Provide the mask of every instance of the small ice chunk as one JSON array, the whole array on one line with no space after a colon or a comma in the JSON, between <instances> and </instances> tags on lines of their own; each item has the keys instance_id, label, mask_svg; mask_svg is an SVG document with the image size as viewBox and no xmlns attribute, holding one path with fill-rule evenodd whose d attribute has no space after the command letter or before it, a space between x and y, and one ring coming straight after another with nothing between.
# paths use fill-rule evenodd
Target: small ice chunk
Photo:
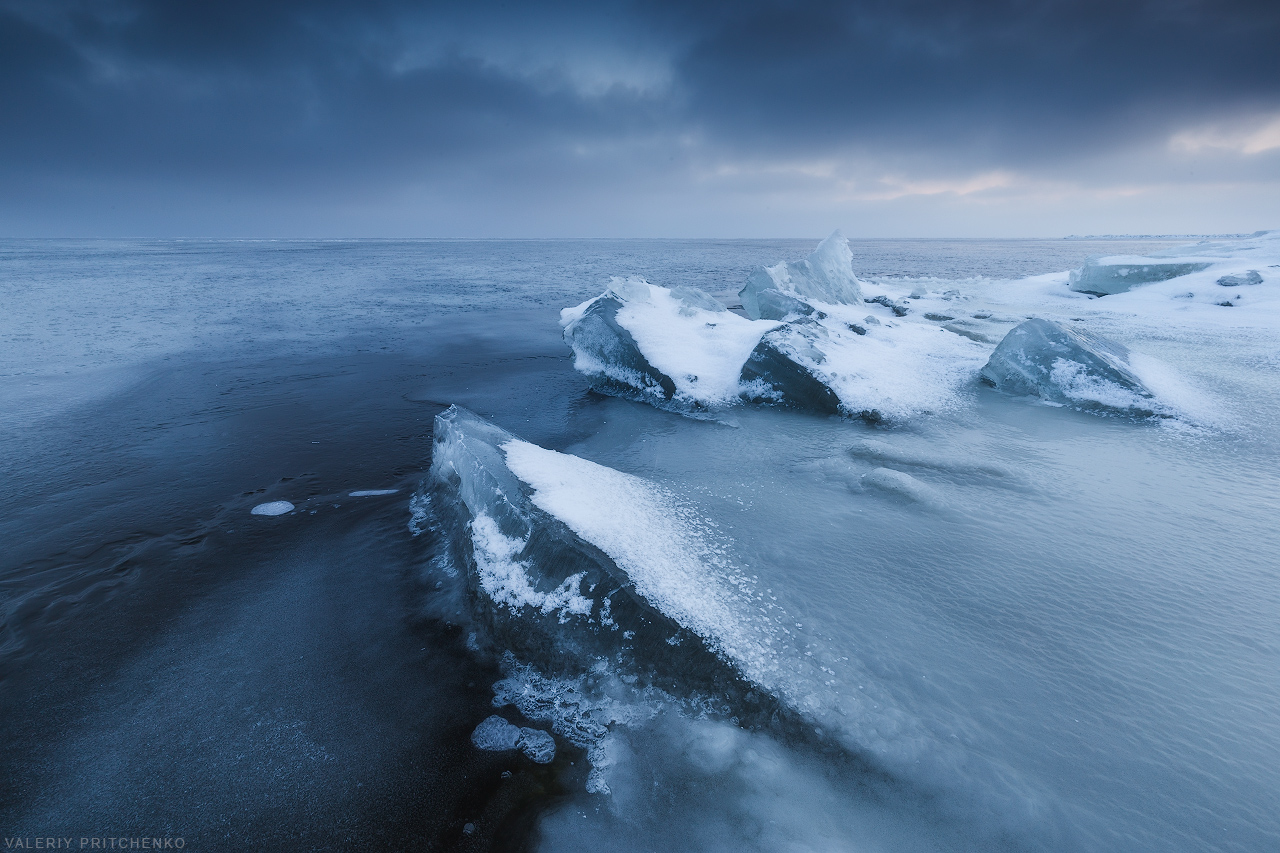
<instances>
[{"instance_id":1,"label":"small ice chunk","mask_svg":"<svg viewBox=\"0 0 1280 853\"><path fill-rule=\"evenodd\" d=\"M519 747L529 759L536 763L547 764L554 760L556 749L554 738L547 732L529 727L521 727L519 731Z\"/></svg>"},{"instance_id":2,"label":"small ice chunk","mask_svg":"<svg viewBox=\"0 0 1280 853\"><path fill-rule=\"evenodd\" d=\"M400 490L396 489L371 489L369 490L358 490L349 492L349 497L359 497L382 496L395 494Z\"/></svg>"},{"instance_id":3,"label":"small ice chunk","mask_svg":"<svg viewBox=\"0 0 1280 853\"><path fill-rule=\"evenodd\" d=\"M880 320L873 315L867 315L863 320L864 323L869 326L876 326L881 325Z\"/></svg>"},{"instance_id":4,"label":"small ice chunk","mask_svg":"<svg viewBox=\"0 0 1280 853\"><path fill-rule=\"evenodd\" d=\"M758 295L767 290L774 290L805 301L816 301L831 304L855 304L861 301L861 286L852 269L852 253L844 236L838 230L819 245L807 259L797 262L784 262L768 268L758 267L750 275L739 293L744 310L751 319L765 319Z\"/></svg>"},{"instance_id":5,"label":"small ice chunk","mask_svg":"<svg viewBox=\"0 0 1280 853\"><path fill-rule=\"evenodd\" d=\"M886 295L880 295L875 297L865 299L864 301L869 304L879 304L890 309L896 317L904 317L910 312L910 308L905 304L898 302L894 302L891 298Z\"/></svg>"},{"instance_id":6,"label":"small ice chunk","mask_svg":"<svg viewBox=\"0 0 1280 853\"><path fill-rule=\"evenodd\" d=\"M981 378L998 389L1011 394L1036 396L1051 402L1093 408L1107 408L1151 414L1153 395L1130 367L1130 353L1123 345L1100 337L1081 329L1065 327L1045 319L1031 319L1020 324L1006 335L981 371Z\"/></svg>"},{"instance_id":7,"label":"small ice chunk","mask_svg":"<svg viewBox=\"0 0 1280 853\"><path fill-rule=\"evenodd\" d=\"M1099 296L1112 295L1129 291L1133 286L1164 281L1207 269L1211 264L1207 262L1188 262L1158 261L1139 256L1116 256L1101 258L1091 258L1079 269L1069 273L1069 288L1074 291Z\"/></svg>"},{"instance_id":8,"label":"small ice chunk","mask_svg":"<svg viewBox=\"0 0 1280 853\"><path fill-rule=\"evenodd\" d=\"M478 725L471 735L472 742L479 749L490 751L503 751L516 749L522 738L522 729L509 722L500 716L495 714L487 718Z\"/></svg>"},{"instance_id":9,"label":"small ice chunk","mask_svg":"<svg viewBox=\"0 0 1280 853\"><path fill-rule=\"evenodd\" d=\"M1249 270L1247 273L1223 276L1217 279L1217 284L1226 287L1261 284L1263 280L1260 274L1257 270Z\"/></svg>"},{"instance_id":10,"label":"small ice chunk","mask_svg":"<svg viewBox=\"0 0 1280 853\"><path fill-rule=\"evenodd\" d=\"M265 516L279 516L294 511L295 505L287 501L274 501L257 505L251 509L251 514Z\"/></svg>"}]
</instances>

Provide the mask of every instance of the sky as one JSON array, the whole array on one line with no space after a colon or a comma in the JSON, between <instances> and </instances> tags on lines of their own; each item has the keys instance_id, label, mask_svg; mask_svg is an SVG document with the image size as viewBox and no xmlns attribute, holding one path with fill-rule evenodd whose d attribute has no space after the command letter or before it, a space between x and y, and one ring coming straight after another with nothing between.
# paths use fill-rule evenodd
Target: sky
<instances>
[{"instance_id":1,"label":"sky","mask_svg":"<svg viewBox=\"0 0 1280 853\"><path fill-rule=\"evenodd\" d=\"M866 2L409 2L405 0L0 0L0 236L277 237L821 237L838 227L851 237L1054 237L1075 234L1222 234L1280 227L1280 2L1220 0L910 0Z\"/></svg>"}]
</instances>

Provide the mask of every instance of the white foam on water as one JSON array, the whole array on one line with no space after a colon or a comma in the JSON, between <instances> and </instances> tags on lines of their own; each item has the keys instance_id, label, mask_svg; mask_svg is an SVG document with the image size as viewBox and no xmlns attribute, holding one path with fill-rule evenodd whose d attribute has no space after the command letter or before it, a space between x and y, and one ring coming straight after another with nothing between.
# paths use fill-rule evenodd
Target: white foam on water
<instances>
[{"instance_id":1,"label":"white foam on water","mask_svg":"<svg viewBox=\"0 0 1280 853\"><path fill-rule=\"evenodd\" d=\"M251 514L263 516L278 516L291 512L295 510L295 505L287 501L274 501L257 505L251 509Z\"/></svg>"}]
</instances>

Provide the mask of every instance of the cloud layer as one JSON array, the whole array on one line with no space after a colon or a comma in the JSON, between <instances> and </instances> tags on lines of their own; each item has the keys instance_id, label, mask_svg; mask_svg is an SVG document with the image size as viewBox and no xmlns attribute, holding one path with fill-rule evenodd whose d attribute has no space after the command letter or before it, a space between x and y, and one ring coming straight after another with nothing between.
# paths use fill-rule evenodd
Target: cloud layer
<instances>
[{"instance_id":1,"label":"cloud layer","mask_svg":"<svg viewBox=\"0 0 1280 853\"><path fill-rule=\"evenodd\" d=\"M838 224L862 234L1052 233L1056 230L1229 230L1280 224L1280 166L1280 6L1272 2L1000 2L488 3L335 2L175 3L160 0L0 1L0 199L0 234L776 235L821 233Z\"/></svg>"}]
</instances>

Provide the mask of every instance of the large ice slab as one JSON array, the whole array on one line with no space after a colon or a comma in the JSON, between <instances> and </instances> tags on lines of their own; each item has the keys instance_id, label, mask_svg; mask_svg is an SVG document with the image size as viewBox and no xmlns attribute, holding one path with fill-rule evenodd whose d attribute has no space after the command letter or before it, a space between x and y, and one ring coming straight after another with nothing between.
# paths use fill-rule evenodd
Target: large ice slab
<instances>
[{"instance_id":1,"label":"large ice slab","mask_svg":"<svg viewBox=\"0 0 1280 853\"><path fill-rule=\"evenodd\" d=\"M862 300L861 286L853 271L851 250L845 237L838 230L819 245L807 259L796 262L783 262L771 267L759 267L751 273L739 294L746 314L753 319L783 319L797 308L796 299L802 303L816 302L830 304L857 304Z\"/></svg>"},{"instance_id":2,"label":"large ice slab","mask_svg":"<svg viewBox=\"0 0 1280 853\"><path fill-rule=\"evenodd\" d=\"M1091 258L1079 269L1071 272L1069 279L1070 290L1102 296L1126 292L1135 286L1165 281L1207 269L1212 263L1207 261L1160 261L1140 256L1115 256L1102 258Z\"/></svg>"},{"instance_id":3,"label":"large ice slab","mask_svg":"<svg viewBox=\"0 0 1280 853\"><path fill-rule=\"evenodd\" d=\"M602 657L618 659L655 684L723 695L750 693L748 681L763 678L774 655L771 635L752 626L749 607L735 604L733 572L722 556L722 545L704 540L706 527L671 495L648 481L572 456L535 446L456 405L436 418L430 483L459 564L464 566L476 616L500 645L547 672L584 672Z\"/></svg>"},{"instance_id":4,"label":"large ice slab","mask_svg":"<svg viewBox=\"0 0 1280 853\"><path fill-rule=\"evenodd\" d=\"M1087 409L1107 409L1143 415L1154 414L1157 410L1153 394L1131 368L1129 350L1122 345L1077 328L1066 327L1045 319L1031 319L1018 325L1005 336L982 370L982 378L998 389L1014 395L1035 396L1055 403Z\"/></svg>"}]
</instances>

